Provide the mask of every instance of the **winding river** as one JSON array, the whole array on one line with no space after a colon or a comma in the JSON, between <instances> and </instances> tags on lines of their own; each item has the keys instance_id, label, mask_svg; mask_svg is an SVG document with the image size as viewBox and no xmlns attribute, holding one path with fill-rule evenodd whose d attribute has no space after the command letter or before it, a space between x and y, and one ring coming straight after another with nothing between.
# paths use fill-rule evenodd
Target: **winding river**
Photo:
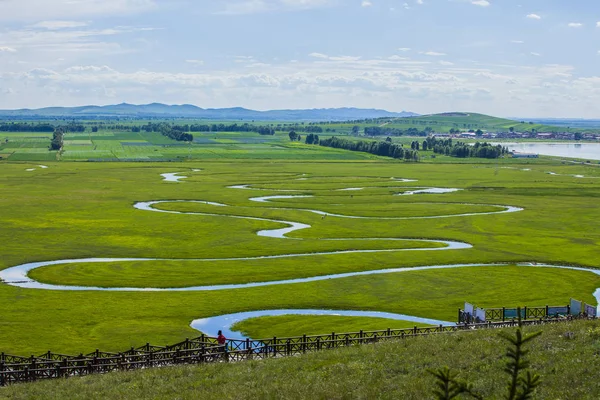
<instances>
[{"instance_id":1,"label":"winding river","mask_svg":"<svg viewBox=\"0 0 600 400\"><path fill-rule=\"evenodd\" d=\"M428 270L484 266L501 266L506 264L468 264L434 265L343 273L302 278L238 284L197 286L181 288L107 288L87 286L67 286L47 284L33 280L28 275L30 271L43 267L64 264L144 261L195 261L200 262L257 260L358 253L371 253L421 251L443 251L473 248L471 244L454 241L401 238L330 238L321 240L376 240L421 242L425 244L440 244L444 247L436 247L360 250L348 250L249 257L187 259L137 258L94 258L46 261L22 264L0 271L0 279L6 284L27 289L73 291L160 292L209 291L228 290L312 282L361 276ZM200 319L192 322L191 327L214 335L219 330L223 330L229 339L245 339L242 334L231 330L232 325L245 319L263 316L290 315L325 315L362 316L400 320L433 325L451 325L452 323L413 316L380 312L373 312L342 310L259 310ZM286 227L259 231L258 236L278 239L303 240L298 238L290 238L285 235L299 230L312 228L310 225L299 222L238 215L164 210L155 206L166 203L193 203L207 205L222 209L230 206L221 203L198 200L160 200L156 201L137 202L134 206L136 210L151 212L231 218L269 222L286 225ZM312 209L285 208L273 207L264 209L304 211L328 217L341 218L381 220L402 220L452 218L521 212L522 208L510 206L496 205L502 210L489 212L431 216L391 217L374 217L343 215ZM309 195L276 195L250 198L253 202L268 203L273 200L284 199L310 198L315 196ZM600 275L600 270L563 266L526 263L521 266L556 268L585 271ZM431 193L450 193L460 189L420 188L410 194ZM186 177L178 173L160 175L168 182L178 182ZM251 185L236 185L228 188L248 190L270 190L249 187ZM594 293L600 304L600 288ZM346 188L347 191L360 190L364 188ZM414 182L406 179L395 180L405 182ZM468 204L475 206L483 204Z\"/></svg>"}]
</instances>

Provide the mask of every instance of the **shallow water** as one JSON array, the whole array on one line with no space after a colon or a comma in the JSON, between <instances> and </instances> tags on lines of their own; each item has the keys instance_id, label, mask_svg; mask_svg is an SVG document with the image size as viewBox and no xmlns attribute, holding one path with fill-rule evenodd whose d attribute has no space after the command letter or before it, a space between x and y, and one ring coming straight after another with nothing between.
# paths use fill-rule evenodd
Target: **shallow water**
<instances>
[{"instance_id":1,"label":"shallow water","mask_svg":"<svg viewBox=\"0 0 600 400\"><path fill-rule=\"evenodd\" d=\"M269 196L250 198L249 201L265 203L269 202L271 200L289 199L304 198L312 198L315 196L309 195L272 195L274 196Z\"/></svg>"},{"instance_id":2,"label":"shallow water","mask_svg":"<svg viewBox=\"0 0 600 400\"><path fill-rule=\"evenodd\" d=\"M328 316L367 317L378 318L413 322L417 324L423 324L439 326L453 326L455 323L406 315L383 312L365 311L337 310L299 309L285 309L283 310L268 310L244 312L199 319L195 320L191 323L191 327L199 331L215 336L220 329L227 339L238 340L246 340L248 337L239 332L231 330L232 326L239 322L253 318L272 316L295 315Z\"/></svg>"},{"instance_id":3,"label":"shallow water","mask_svg":"<svg viewBox=\"0 0 600 400\"><path fill-rule=\"evenodd\" d=\"M547 172L547 174L554 176L568 176L578 178L597 179L600 177L591 177L583 175L577 174L560 174L552 172Z\"/></svg>"},{"instance_id":4,"label":"shallow water","mask_svg":"<svg viewBox=\"0 0 600 400\"><path fill-rule=\"evenodd\" d=\"M177 176L181 173L166 173L160 175L164 178L163 180L167 182L175 182L179 183L182 179L186 179L189 177L185 176Z\"/></svg>"},{"instance_id":5,"label":"shallow water","mask_svg":"<svg viewBox=\"0 0 600 400\"><path fill-rule=\"evenodd\" d=\"M600 160L600 143L532 143L525 142L521 143L498 143L507 147L511 150L515 150L519 152L530 153L552 156L594 160Z\"/></svg>"},{"instance_id":6,"label":"shallow water","mask_svg":"<svg viewBox=\"0 0 600 400\"><path fill-rule=\"evenodd\" d=\"M422 194L443 194L457 192L462 190L464 189L450 188L423 188L417 190L409 191L398 194L400 196L404 196Z\"/></svg>"}]
</instances>

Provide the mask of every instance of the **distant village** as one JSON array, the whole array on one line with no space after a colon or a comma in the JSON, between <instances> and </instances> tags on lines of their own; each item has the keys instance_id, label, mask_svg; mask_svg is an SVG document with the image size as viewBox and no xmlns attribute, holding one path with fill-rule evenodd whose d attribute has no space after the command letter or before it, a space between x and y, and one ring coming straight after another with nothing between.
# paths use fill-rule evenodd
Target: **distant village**
<instances>
[{"instance_id":1,"label":"distant village","mask_svg":"<svg viewBox=\"0 0 600 400\"><path fill-rule=\"evenodd\" d=\"M520 132L514 131L492 132L478 132L472 131L464 132L458 131L445 134L441 134L435 133L434 136L440 138L444 137L451 138L461 138L465 139L469 138L476 139L527 139L550 140L596 140L600 141L600 133L560 132L561 133L543 132Z\"/></svg>"}]
</instances>

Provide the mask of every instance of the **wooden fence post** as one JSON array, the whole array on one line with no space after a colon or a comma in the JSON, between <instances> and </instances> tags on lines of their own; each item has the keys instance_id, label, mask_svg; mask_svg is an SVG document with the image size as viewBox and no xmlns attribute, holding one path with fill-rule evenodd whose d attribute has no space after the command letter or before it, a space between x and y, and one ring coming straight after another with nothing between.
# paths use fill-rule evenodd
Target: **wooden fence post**
<instances>
[{"instance_id":1,"label":"wooden fence post","mask_svg":"<svg viewBox=\"0 0 600 400\"><path fill-rule=\"evenodd\" d=\"M274 337L273 340L273 357L276 357L277 353L277 337Z\"/></svg>"},{"instance_id":2,"label":"wooden fence post","mask_svg":"<svg viewBox=\"0 0 600 400\"><path fill-rule=\"evenodd\" d=\"M5 385L5 365L3 361L3 356L4 354L2 352L2 358L0 358L0 387L6 386Z\"/></svg>"},{"instance_id":3,"label":"wooden fence post","mask_svg":"<svg viewBox=\"0 0 600 400\"><path fill-rule=\"evenodd\" d=\"M302 351L305 353L306 352L307 340L306 334L304 334L303 337L302 347Z\"/></svg>"}]
</instances>

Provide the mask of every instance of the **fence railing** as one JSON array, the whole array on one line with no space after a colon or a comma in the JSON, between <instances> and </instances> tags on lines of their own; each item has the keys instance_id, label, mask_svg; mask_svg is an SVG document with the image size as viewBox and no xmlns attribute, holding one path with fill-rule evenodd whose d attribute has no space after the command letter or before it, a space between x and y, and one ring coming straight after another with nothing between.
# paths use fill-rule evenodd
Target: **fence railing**
<instances>
[{"instance_id":1,"label":"fence railing","mask_svg":"<svg viewBox=\"0 0 600 400\"><path fill-rule=\"evenodd\" d=\"M310 352L379 342L379 341L469 330L499 328L515 326L518 322L511 320L502 322L491 322L475 324L462 324L453 326L417 327L406 329L391 329L376 331L364 331L349 333L279 338L273 338L258 340L228 340L225 346L220 346L215 338L204 335L168 346L155 346L148 344L119 353L103 352L97 350L91 353L72 356L49 352L36 356L24 357L0 353L0 386L41 380L101 374L116 371L123 371L186 364L195 364L240 361L254 359L264 359L289 356ZM564 318L542 318L521 321L523 325L535 325L553 323L569 320Z\"/></svg>"},{"instance_id":2,"label":"fence railing","mask_svg":"<svg viewBox=\"0 0 600 400\"><path fill-rule=\"evenodd\" d=\"M500 308L479 308L469 303L465 303L465 308L458 311L458 323L472 323L505 321L519 318L524 319L553 318L563 317L567 316L572 317L586 317L595 318L597 315L597 308L572 298L569 305L563 306L526 307Z\"/></svg>"}]
</instances>

